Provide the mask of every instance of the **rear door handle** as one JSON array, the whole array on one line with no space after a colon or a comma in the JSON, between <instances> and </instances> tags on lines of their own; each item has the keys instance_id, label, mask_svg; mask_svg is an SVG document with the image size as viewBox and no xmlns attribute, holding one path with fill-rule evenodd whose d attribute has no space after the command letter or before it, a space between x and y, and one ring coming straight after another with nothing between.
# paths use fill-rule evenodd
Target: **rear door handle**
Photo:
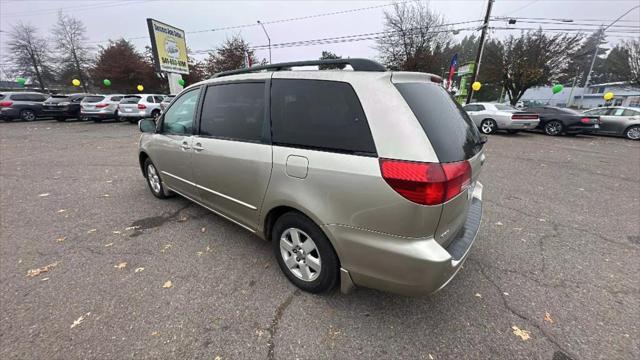
<instances>
[{"instance_id":1,"label":"rear door handle","mask_svg":"<svg viewBox=\"0 0 640 360\"><path fill-rule=\"evenodd\" d=\"M191 148L186 141L181 144L181 149L186 151L187 150L191 149Z\"/></svg>"},{"instance_id":2,"label":"rear door handle","mask_svg":"<svg viewBox=\"0 0 640 360\"><path fill-rule=\"evenodd\" d=\"M196 151L200 151L204 150L204 148L201 143L196 143L193 148Z\"/></svg>"}]
</instances>

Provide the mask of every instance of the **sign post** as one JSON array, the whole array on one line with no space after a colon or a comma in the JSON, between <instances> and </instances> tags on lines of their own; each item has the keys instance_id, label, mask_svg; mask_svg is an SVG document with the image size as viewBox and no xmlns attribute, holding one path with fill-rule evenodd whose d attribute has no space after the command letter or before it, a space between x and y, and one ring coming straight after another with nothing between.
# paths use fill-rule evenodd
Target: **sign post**
<instances>
[{"instance_id":1,"label":"sign post","mask_svg":"<svg viewBox=\"0 0 640 360\"><path fill-rule=\"evenodd\" d=\"M185 35L184 31L175 27L169 25L150 18L148 18L147 23L151 40L153 54L156 71L161 72L166 72L169 84L170 94L176 94L183 89L179 82L182 77L181 74L189 74L187 49Z\"/></svg>"}]
</instances>

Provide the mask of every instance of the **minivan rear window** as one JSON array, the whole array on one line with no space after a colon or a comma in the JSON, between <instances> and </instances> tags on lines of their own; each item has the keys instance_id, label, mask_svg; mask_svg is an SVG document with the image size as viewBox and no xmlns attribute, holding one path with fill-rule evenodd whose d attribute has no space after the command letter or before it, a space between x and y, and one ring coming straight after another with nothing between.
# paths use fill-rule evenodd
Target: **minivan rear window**
<instances>
[{"instance_id":1,"label":"minivan rear window","mask_svg":"<svg viewBox=\"0 0 640 360\"><path fill-rule=\"evenodd\" d=\"M123 104L136 104L140 101L141 97L136 96L134 97L126 97L122 99L120 103Z\"/></svg>"},{"instance_id":2,"label":"minivan rear window","mask_svg":"<svg viewBox=\"0 0 640 360\"><path fill-rule=\"evenodd\" d=\"M271 104L272 140L274 144L370 156L377 153L367 120L356 93L350 85L344 82L317 80L277 79L272 81Z\"/></svg>"},{"instance_id":3,"label":"minivan rear window","mask_svg":"<svg viewBox=\"0 0 640 360\"><path fill-rule=\"evenodd\" d=\"M96 103L101 101L104 100L104 96L88 96L84 98L83 102L90 103Z\"/></svg>"},{"instance_id":4,"label":"minivan rear window","mask_svg":"<svg viewBox=\"0 0 640 360\"><path fill-rule=\"evenodd\" d=\"M480 135L476 127L462 108L444 88L437 84L424 82L414 82L412 83L396 83L396 87L409 106L425 132L440 162L453 162L465 160L471 158L481 150L482 146Z\"/></svg>"}]
</instances>

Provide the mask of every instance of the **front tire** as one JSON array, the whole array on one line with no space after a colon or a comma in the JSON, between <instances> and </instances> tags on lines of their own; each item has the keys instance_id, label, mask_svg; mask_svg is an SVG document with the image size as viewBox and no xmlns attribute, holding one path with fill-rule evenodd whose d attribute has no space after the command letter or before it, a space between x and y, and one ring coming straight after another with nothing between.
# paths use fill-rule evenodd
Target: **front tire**
<instances>
[{"instance_id":1,"label":"front tire","mask_svg":"<svg viewBox=\"0 0 640 360\"><path fill-rule=\"evenodd\" d=\"M556 136L561 135L563 130L563 126L561 122L556 120L552 120L552 121L547 122L544 127L545 134L549 135L550 136Z\"/></svg>"},{"instance_id":2,"label":"front tire","mask_svg":"<svg viewBox=\"0 0 640 360\"><path fill-rule=\"evenodd\" d=\"M497 129L497 123L492 119L486 119L481 122L481 124L480 129L483 134L490 134L494 133Z\"/></svg>"},{"instance_id":3,"label":"front tire","mask_svg":"<svg viewBox=\"0 0 640 360\"><path fill-rule=\"evenodd\" d=\"M297 212L288 212L278 218L275 223L271 235L274 253L281 270L292 283L302 290L313 293L325 292L336 286L339 273L339 261L329 240L318 226L307 217Z\"/></svg>"},{"instance_id":4,"label":"front tire","mask_svg":"<svg viewBox=\"0 0 640 360\"><path fill-rule=\"evenodd\" d=\"M160 199L164 199L168 197L165 194L164 187L159 172L153 163L150 158L147 158L144 163L145 175L149 188L154 196Z\"/></svg>"},{"instance_id":5,"label":"front tire","mask_svg":"<svg viewBox=\"0 0 640 360\"><path fill-rule=\"evenodd\" d=\"M626 129L624 133L625 137L630 140L636 140L636 141L640 140L640 125L635 125Z\"/></svg>"},{"instance_id":6,"label":"front tire","mask_svg":"<svg viewBox=\"0 0 640 360\"><path fill-rule=\"evenodd\" d=\"M30 122L35 120L36 119L36 115L34 111L30 110L22 110L20 113L20 118L24 121Z\"/></svg>"}]
</instances>

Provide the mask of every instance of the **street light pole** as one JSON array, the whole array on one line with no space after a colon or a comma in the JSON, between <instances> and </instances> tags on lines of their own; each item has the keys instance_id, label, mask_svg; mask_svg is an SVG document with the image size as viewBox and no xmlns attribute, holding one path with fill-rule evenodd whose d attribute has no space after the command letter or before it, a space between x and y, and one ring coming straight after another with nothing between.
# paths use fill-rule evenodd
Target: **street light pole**
<instances>
[{"instance_id":1,"label":"street light pole","mask_svg":"<svg viewBox=\"0 0 640 360\"><path fill-rule=\"evenodd\" d=\"M269 36L263 23L260 23L262 22L258 20L257 23L260 24L268 40L269 58L269 64L273 63L272 62L271 51L271 41Z\"/></svg>"},{"instance_id":2,"label":"street light pole","mask_svg":"<svg viewBox=\"0 0 640 360\"><path fill-rule=\"evenodd\" d=\"M586 92L591 78L591 74L596 60L599 47L600 37L596 40L596 44L588 74L587 75L583 89L580 99L580 103L579 108L583 108L584 95ZM633 7L620 16L602 30L602 36L605 37L605 31L629 13L634 10L640 7L639 5Z\"/></svg>"},{"instance_id":3,"label":"street light pole","mask_svg":"<svg viewBox=\"0 0 640 360\"><path fill-rule=\"evenodd\" d=\"M491 12L494 0L488 0L487 9L482 27L482 32L479 41L479 46L478 51L476 57L472 79L469 85L468 95L466 100L466 104L468 104L472 101L473 93L472 85L476 80L478 75L483 52L486 35L488 29L490 17Z\"/></svg>"}]
</instances>

